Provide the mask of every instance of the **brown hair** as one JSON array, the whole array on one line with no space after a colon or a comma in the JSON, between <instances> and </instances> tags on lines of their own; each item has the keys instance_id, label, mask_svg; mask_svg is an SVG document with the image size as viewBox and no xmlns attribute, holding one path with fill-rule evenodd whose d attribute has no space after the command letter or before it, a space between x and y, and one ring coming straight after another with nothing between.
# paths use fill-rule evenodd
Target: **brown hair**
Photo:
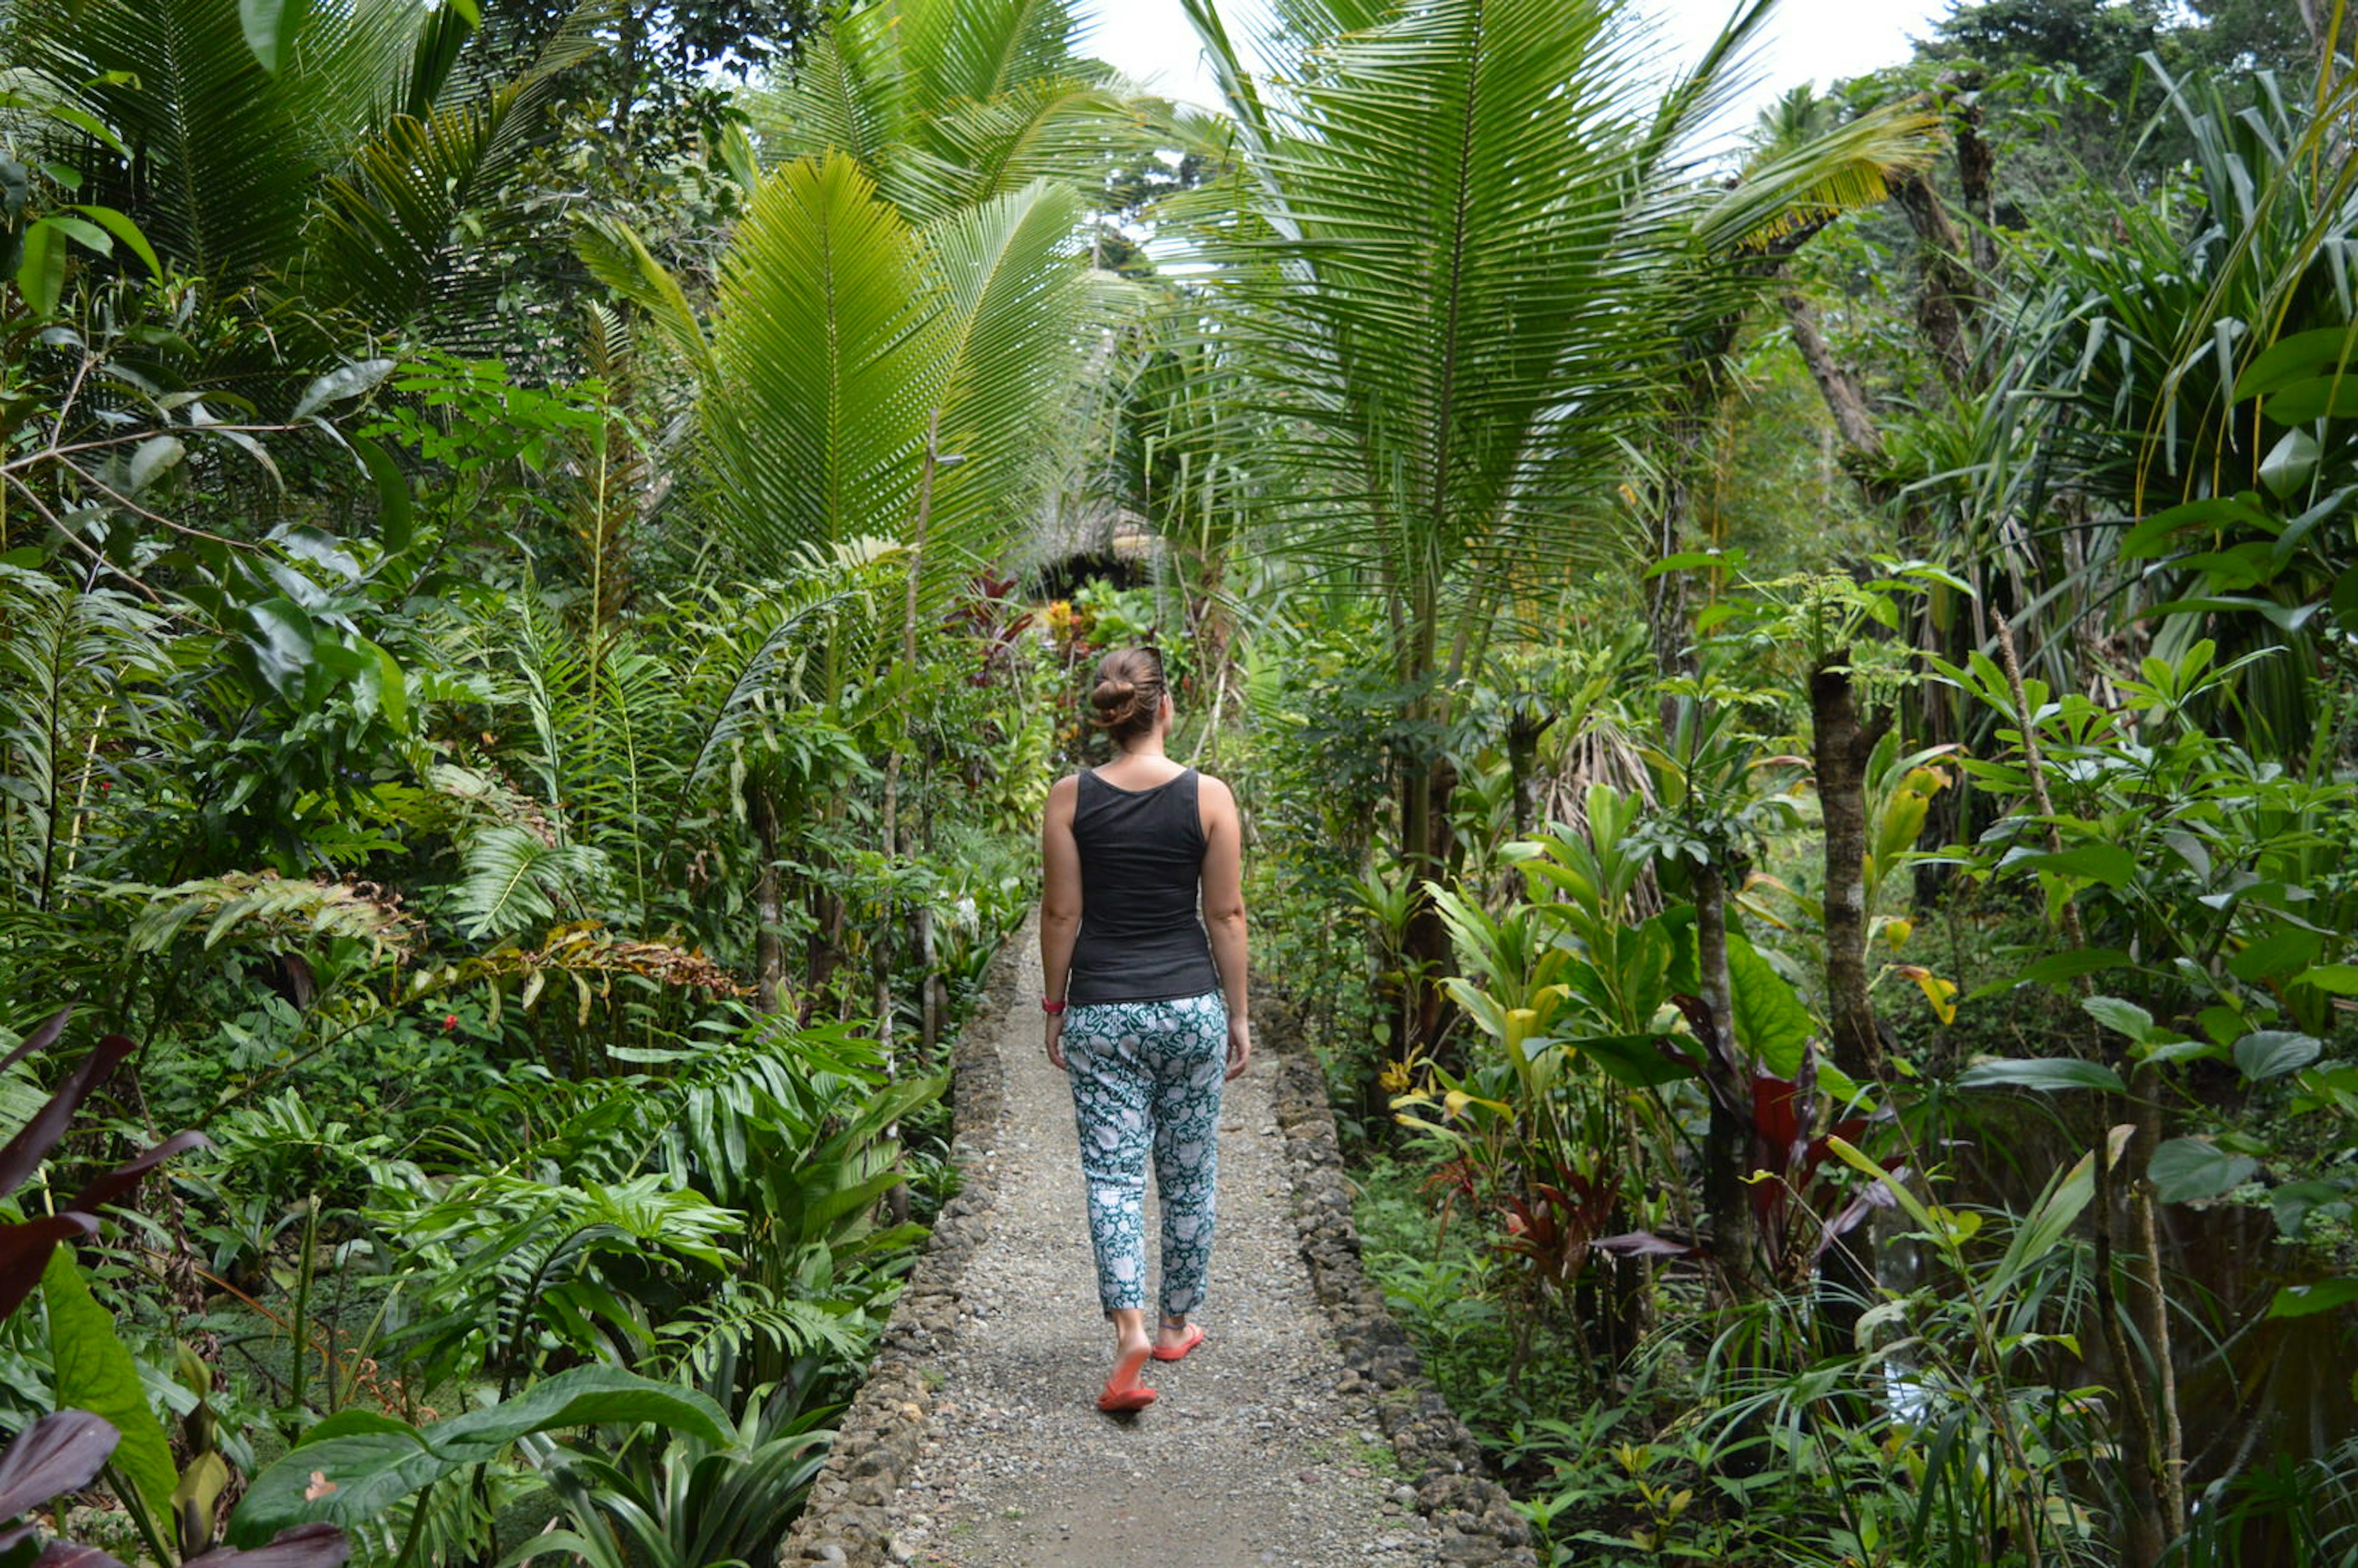
<instances>
[{"instance_id":1,"label":"brown hair","mask_svg":"<svg viewBox=\"0 0 2358 1568\"><path fill-rule=\"evenodd\" d=\"M1096 712L1096 722L1117 744L1126 745L1152 730L1166 688L1160 653L1150 645L1114 650L1103 658L1098 667L1098 680L1089 698Z\"/></svg>"}]
</instances>

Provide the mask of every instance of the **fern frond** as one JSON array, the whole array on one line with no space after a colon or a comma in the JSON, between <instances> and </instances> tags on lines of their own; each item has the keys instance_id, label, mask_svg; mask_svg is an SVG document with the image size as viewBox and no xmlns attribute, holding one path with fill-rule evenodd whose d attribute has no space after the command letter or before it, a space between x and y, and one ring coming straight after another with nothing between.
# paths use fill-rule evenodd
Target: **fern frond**
<instances>
[{"instance_id":1,"label":"fern frond","mask_svg":"<svg viewBox=\"0 0 2358 1568\"><path fill-rule=\"evenodd\" d=\"M765 1353L786 1359L818 1353L850 1358L866 1353L872 1325L849 1314L847 1303L784 1298L750 1281L711 1299L692 1304L682 1317L658 1329L656 1360L662 1375L685 1375L709 1381L721 1368Z\"/></svg>"},{"instance_id":2,"label":"fern frond","mask_svg":"<svg viewBox=\"0 0 2358 1568\"><path fill-rule=\"evenodd\" d=\"M553 846L525 828L499 825L474 836L462 849L463 879L450 895L449 913L465 924L464 934L469 940L509 936L552 922L559 898L579 909L592 905L608 870L602 853L586 846Z\"/></svg>"},{"instance_id":3,"label":"fern frond","mask_svg":"<svg viewBox=\"0 0 2358 1568\"><path fill-rule=\"evenodd\" d=\"M228 942L286 946L325 936L369 941L378 958L411 952L418 933L418 923L401 910L399 896L372 883L287 879L266 871L197 880L161 889L125 883L109 890L106 896L145 901L130 929L129 945L134 952L159 952L170 946L199 920L205 922L200 946L209 950Z\"/></svg>"}]
</instances>

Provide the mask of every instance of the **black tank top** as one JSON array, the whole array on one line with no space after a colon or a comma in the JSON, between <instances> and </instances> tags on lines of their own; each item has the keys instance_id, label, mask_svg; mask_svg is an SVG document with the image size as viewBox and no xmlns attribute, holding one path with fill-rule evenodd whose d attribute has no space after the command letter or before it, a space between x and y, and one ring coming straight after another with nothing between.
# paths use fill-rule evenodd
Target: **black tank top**
<instances>
[{"instance_id":1,"label":"black tank top","mask_svg":"<svg viewBox=\"0 0 2358 1568\"><path fill-rule=\"evenodd\" d=\"M1206 846L1198 806L1198 774L1190 768L1161 785L1142 791L1121 790L1087 770L1079 773L1073 829L1082 868L1082 917L1071 964L1067 1000L1076 1004L1159 1001L1195 996L1218 989L1219 981L1198 912L1201 867Z\"/></svg>"}]
</instances>

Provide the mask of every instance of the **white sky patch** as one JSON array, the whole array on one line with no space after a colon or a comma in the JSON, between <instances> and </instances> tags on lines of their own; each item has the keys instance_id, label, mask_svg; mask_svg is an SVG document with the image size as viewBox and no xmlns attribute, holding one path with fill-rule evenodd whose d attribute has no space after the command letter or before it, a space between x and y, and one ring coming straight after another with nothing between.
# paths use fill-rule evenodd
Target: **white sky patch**
<instances>
[{"instance_id":1,"label":"white sky patch","mask_svg":"<svg viewBox=\"0 0 2358 1568\"><path fill-rule=\"evenodd\" d=\"M1785 0L1768 23L1767 41L1752 63L1750 87L1730 117L1739 126L1790 87L1807 80L1824 87L1838 80L1905 60L1911 38L1929 35L1933 17L1948 13L1951 0ZM1200 46L1177 0L1082 0L1081 9L1093 29L1085 49L1162 94L1210 108L1219 103L1217 89L1202 64ZM1666 39L1687 61L1698 58L1731 14L1718 0L1654 0ZM1232 37L1243 38L1264 12L1258 0L1218 0Z\"/></svg>"}]
</instances>

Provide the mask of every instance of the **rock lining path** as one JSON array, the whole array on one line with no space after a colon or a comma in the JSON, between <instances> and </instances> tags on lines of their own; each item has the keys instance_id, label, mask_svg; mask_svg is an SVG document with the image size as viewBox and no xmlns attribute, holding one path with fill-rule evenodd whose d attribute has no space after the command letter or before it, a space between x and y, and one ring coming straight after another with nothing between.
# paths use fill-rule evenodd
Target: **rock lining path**
<instances>
[{"instance_id":1,"label":"rock lining path","mask_svg":"<svg viewBox=\"0 0 2358 1568\"><path fill-rule=\"evenodd\" d=\"M1442 1563L1439 1534L1420 1513L1363 1383L1346 1369L1298 1248L1285 1147L1271 1105L1277 1064L1264 1058L1229 1086L1221 1124L1218 1232L1205 1345L1182 1364L1150 1366L1160 1400L1136 1417L1110 1418L1093 1409L1112 1342L1096 1305L1069 1090L1042 1053L1037 1010L1017 1004L992 1025L1004 1073L1003 1115L968 1163L979 1166L997 1195L963 1272L957 1329L925 1370L934 1386L929 1436L893 1501L892 1559L961 1568L1313 1568ZM1026 931L1015 996L1039 995L1037 958Z\"/></svg>"}]
</instances>

